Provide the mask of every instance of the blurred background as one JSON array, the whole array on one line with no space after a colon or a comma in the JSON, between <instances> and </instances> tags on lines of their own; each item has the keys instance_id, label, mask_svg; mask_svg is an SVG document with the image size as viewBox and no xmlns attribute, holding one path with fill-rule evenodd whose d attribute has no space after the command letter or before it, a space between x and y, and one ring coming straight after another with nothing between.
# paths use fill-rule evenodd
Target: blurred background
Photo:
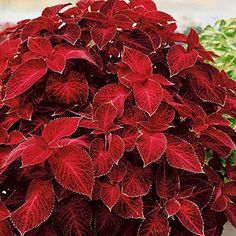
<instances>
[{"instance_id":1,"label":"blurred background","mask_svg":"<svg viewBox=\"0 0 236 236\"><path fill-rule=\"evenodd\" d=\"M174 18L178 21L180 31L183 31L186 27L191 26L199 26L203 27L209 24L213 24L217 19L235 17L236 7L235 0L155 0L159 9L167 12L172 14ZM45 6L54 5L54 4L71 2L75 4L76 0L38 0L40 1L32 0L0 0L0 23L11 22L16 22L20 20L28 18L32 18L38 16Z\"/></svg>"}]
</instances>

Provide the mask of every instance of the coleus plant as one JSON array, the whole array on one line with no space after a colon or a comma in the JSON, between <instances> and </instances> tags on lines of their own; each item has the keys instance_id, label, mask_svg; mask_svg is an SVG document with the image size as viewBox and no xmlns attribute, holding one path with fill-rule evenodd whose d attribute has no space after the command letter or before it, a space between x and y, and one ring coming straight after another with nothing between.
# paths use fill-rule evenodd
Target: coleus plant
<instances>
[{"instance_id":1,"label":"coleus plant","mask_svg":"<svg viewBox=\"0 0 236 236\"><path fill-rule=\"evenodd\" d=\"M204 63L205 59L212 60L214 54L204 49L199 42L199 37L192 28L187 36L176 32L176 23L173 17L166 13L159 11L151 0L110 0L106 1L82 0L75 5L65 4L46 8L38 18L19 22L16 26L3 30L0 35L6 39L0 43L0 78L1 92L0 115L0 191L1 195L0 210L0 236L23 235L61 235L65 236L90 235L161 235L221 235L224 223L229 219L236 228L236 169L234 161L228 157L235 146L235 134L229 126L230 122L221 116L226 113L236 118L235 83L227 77L226 73ZM211 156L206 160L206 153Z\"/></svg>"}]
</instances>

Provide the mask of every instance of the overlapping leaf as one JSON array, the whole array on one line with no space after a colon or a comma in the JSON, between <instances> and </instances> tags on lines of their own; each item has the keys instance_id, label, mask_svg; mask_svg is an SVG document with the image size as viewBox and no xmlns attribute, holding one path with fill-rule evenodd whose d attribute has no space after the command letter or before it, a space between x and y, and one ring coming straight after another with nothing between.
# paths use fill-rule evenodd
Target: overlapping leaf
<instances>
[{"instance_id":1,"label":"overlapping leaf","mask_svg":"<svg viewBox=\"0 0 236 236\"><path fill-rule=\"evenodd\" d=\"M28 231L36 227L42 223L42 222L47 220L51 214L54 204L53 192L52 183L40 180L33 180L30 184L26 197L26 201L23 205L13 212L11 214L11 219L13 223L20 232L21 234L25 234Z\"/></svg>"},{"instance_id":2,"label":"overlapping leaf","mask_svg":"<svg viewBox=\"0 0 236 236\"><path fill-rule=\"evenodd\" d=\"M91 160L87 153L81 148L77 146L68 146L59 149L49 160L50 165L57 181L64 187L70 190L75 192L85 194L83 195L91 196L93 187L94 181L93 165Z\"/></svg>"}]
</instances>

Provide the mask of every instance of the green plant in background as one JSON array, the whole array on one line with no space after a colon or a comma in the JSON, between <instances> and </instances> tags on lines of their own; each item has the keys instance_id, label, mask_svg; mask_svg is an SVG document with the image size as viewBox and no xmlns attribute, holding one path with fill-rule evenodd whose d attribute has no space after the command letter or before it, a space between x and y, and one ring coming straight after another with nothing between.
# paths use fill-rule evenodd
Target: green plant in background
<instances>
[{"instance_id":1,"label":"green plant in background","mask_svg":"<svg viewBox=\"0 0 236 236\"><path fill-rule=\"evenodd\" d=\"M202 31L200 35L201 42L204 47L208 50L212 51L218 55L218 56L220 56L215 58L216 67L220 70L224 69L233 80L236 81L236 18L231 18L233 19L223 20L218 20L215 24L214 26L208 26L204 29Z\"/></svg>"}]
</instances>

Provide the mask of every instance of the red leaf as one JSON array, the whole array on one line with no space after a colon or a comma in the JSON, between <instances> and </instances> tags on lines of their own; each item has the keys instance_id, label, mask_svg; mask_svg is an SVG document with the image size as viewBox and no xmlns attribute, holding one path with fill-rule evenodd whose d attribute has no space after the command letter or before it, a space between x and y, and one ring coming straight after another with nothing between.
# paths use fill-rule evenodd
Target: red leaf
<instances>
[{"instance_id":1,"label":"red leaf","mask_svg":"<svg viewBox=\"0 0 236 236\"><path fill-rule=\"evenodd\" d=\"M132 71L140 74L144 77L142 78L145 79L145 76L149 77L152 73L152 63L149 57L146 55L138 51L133 49L125 48L124 52L123 59L122 61L129 66Z\"/></svg>"},{"instance_id":2,"label":"red leaf","mask_svg":"<svg viewBox=\"0 0 236 236\"><path fill-rule=\"evenodd\" d=\"M15 227L19 230L21 234L25 234L25 233L41 224L48 219L52 211L54 203L53 195L53 187L51 183L40 180L33 180L29 185L26 197L26 201L23 205L13 212L11 214L11 219Z\"/></svg>"},{"instance_id":3,"label":"red leaf","mask_svg":"<svg viewBox=\"0 0 236 236\"><path fill-rule=\"evenodd\" d=\"M104 183L101 188L100 193L101 199L103 202L109 209L111 211L115 204L119 201L120 195L120 187L116 184Z\"/></svg>"},{"instance_id":4,"label":"red leaf","mask_svg":"<svg viewBox=\"0 0 236 236\"><path fill-rule=\"evenodd\" d=\"M4 57L9 59L13 56L18 52L18 49L21 43L21 40L18 38L14 39L10 38L10 39L8 38L6 39L2 41L1 40L0 46L1 54L5 56Z\"/></svg>"},{"instance_id":5,"label":"red leaf","mask_svg":"<svg viewBox=\"0 0 236 236\"><path fill-rule=\"evenodd\" d=\"M217 235L215 234L220 233L220 235L222 231L220 230L223 230L223 226L219 231L218 224L219 221L218 221L215 213L209 209L205 209L207 210L203 212L202 215L204 222L204 231L205 235ZM225 216L224 219L222 223L226 221Z\"/></svg>"},{"instance_id":6,"label":"red leaf","mask_svg":"<svg viewBox=\"0 0 236 236\"><path fill-rule=\"evenodd\" d=\"M141 52L148 54L154 51L151 39L145 32L137 29L132 30L134 31L126 31L121 33L118 38L124 44L128 47L134 49L135 49Z\"/></svg>"},{"instance_id":7,"label":"red leaf","mask_svg":"<svg viewBox=\"0 0 236 236\"><path fill-rule=\"evenodd\" d=\"M86 104L88 97L89 88L88 87L88 83L84 76L74 71L70 71L66 76L58 75L51 75L47 81L46 90L47 95L50 100L59 102L63 104L77 104L78 106L82 106Z\"/></svg>"},{"instance_id":8,"label":"red leaf","mask_svg":"<svg viewBox=\"0 0 236 236\"><path fill-rule=\"evenodd\" d=\"M80 122L79 123L79 127L81 127L89 129L95 129L99 128L97 126L97 122L93 120L82 118Z\"/></svg>"},{"instance_id":9,"label":"red leaf","mask_svg":"<svg viewBox=\"0 0 236 236\"><path fill-rule=\"evenodd\" d=\"M8 62L7 58L6 58L1 55L0 58L0 73L4 72L4 71L7 67L7 62Z\"/></svg>"},{"instance_id":10,"label":"red leaf","mask_svg":"<svg viewBox=\"0 0 236 236\"><path fill-rule=\"evenodd\" d=\"M156 190L158 195L162 198L166 199L170 199L176 196L176 194L178 191L180 186L180 182L178 174L176 170L168 165L167 163L163 162L159 165L159 166L157 170L156 181Z\"/></svg>"},{"instance_id":11,"label":"red leaf","mask_svg":"<svg viewBox=\"0 0 236 236\"><path fill-rule=\"evenodd\" d=\"M72 195L74 193L70 191L71 190L66 189L56 182L55 181L54 187L54 191L56 199L57 197L58 202L59 202L68 197Z\"/></svg>"},{"instance_id":12,"label":"red leaf","mask_svg":"<svg viewBox=\"0 0 236 236\"><path fill-rule=\"evenodd\" d=\"M45 223L43 224L38 227L37 227L29 232L28 234L27 232L27 236L34 236L43 235L52 236L56 236L55 231L53 229L51 224L50 223L46 224L48 223Z\"/></svg>"},{"instance_id":13,"label":"red leaf","mask_svg":"<svg viewBox=\"0 0 236 236\"><path fill-rule=\"evenodd\" d=\"M120 199L115 207L113 208L115 213L116 213L124 218L142 219L144 218L142 209L143 207L142 198L131 198L121 194L120 197Z\"/></svg>"},{"instance_id":14,"label":"red leaf","mask_svg":"<svg viewBox=\"0 0 236 236\"><path fill-rule=\"evenodd\" d=\"M10 212L9 211L3 202L0 202L0 222L5 219L9 217L10 216Z\"/></svg>"},{"instance_id":15,"label":"red leaf","mask_svg":"<svg viewBox=\"0 0 236 236\"><path fill-rule=\"evenodd\" d=\"M176 168L184 169L185 170L196 173L202 173L202 168L199 161L198 157L197 157L193 148L191 144L186 141L171 135L168 135L167 140L167 147L166 152L168 163L172 166Z\"/></svg>"},{"instance_id":16,"label":"red leaf","mask_svg":"<svg viewBox=\"0 0 236 236\"><path fill-rule=\"evenodd\" d=\"M165 24L170 21L175 21L174 18L170 15L164 12L158 11L156 10L152 10L154 11L149 11L145 13L143 17L144 17L144 22L147 24L149 24L154 21L161 24Z\"/></svg>"},{"instance_id":17,"label":"red leaf","mask_svg":"<svg viewBox=\"0 0 236 236\"><path fill-rule=\"evenodd\" d=\"M70 145L77 145L83 148L89 148L90 144L89 139L88 141L88 136L84 135L81 136L76 138L64 138L62 139L57 143L59 147L62 147Z\"/></svg>"},{"instance_id":18,"label":"red leaf","mask_svg":"<svg viewBox=\"0 0 236 236\"><path fill-rule=\"evenodd\" d=\"M5 37L3 36L1 41L0 44L0 74L4 73L5 70L5 73L10 73L6 71L6 70L9 65L11 61L17 54L18 49L21 43L21 41L19 38L15 39L8 39L8 37L4 40Z\"/></svg>"},{"instance_id":19,"label":"red leaf","mask_svg":"<svg viewBox=\"0 0 236 236\"><path fill-rule=\"evenodd\" d=\"M8 133L6 129L1 127L0 128L0 144L3 144L7 141L8 137Z\"/></svg>"},{"instance_id":20,"label":"red leaf","mask_svg":"<svg viewBox=\"0 0 236 236\"><path fill-rule=\"evenodd\" d=\"M154 80L162 85L169 86L174 85L174 83L173 83L168 80L167 79L167 78L160 74L154 74L149 78L153 80Z\"/></svg>"},{"instance_id":21,"label":"red leaf","mask_svg":"<svg viewBox=\"0 0 236 236\"><path fill-rule=\"evenodd\" d=\"M53 55L52 55L48 58L45 59L46 65L47 63L48 68L55 72L61 73L62 74L66 66L66 59L60 54L55 54Z\"/></svg>"},{"instance_id":22,"label":"red leaf","mask_svg":"<svg viewBox=\"0 0 236 236\"><path fill-rule=\"evenodd\" d=\"M32 59L38 59L42 58L42 56L38 54L31 51L30 51L26 52L26 53L22 55L22 62L25 62Z\"/></svg>"},{"instance_id":23,"label":"red leaf","mask_svg":"<svg viewBox=\"0 0 236 236\"><path fill-rule=\"evenodd\" d=\"M210 76L208 71L203 68L199 66L195 66L193 70L193 68L191 68L190 73L191 78L190 82L193 89L198 97L203 100L203 101L216 103L222 105L225 103L226 96L225 92L225 88L219 86L216 83L215 79L211 75Z\"/></svg>"},{"instance_id":24,"label":"red leaf","mask_svg":"<svg viewBox=\"0 0 236 236\"><path fill-rule=\"evenodd\" d=\"M66 236L79 235L89 236L94 234L93 233L91 227L92 215L92 211L89 205L88 201L87 201L79 195L76 195L71 198L67 199L59 204L57 206L54 212L54 216L53 221L55 226L56 224L55 231L60 235ZM67 223L70 222L69 224Z\"/></svg>"},{"instance_id":25,"label":"red leaf","mask_svg":"<svg viewBox=\"0 0 236 236\"><path fill-rule=\"evenodd\" d=\"M180 204L181 204L180 210L178 211L177 216L181 223L190 231L198 235L204 235L203 228L203 221L200 210L199 209L197 205L192 202L188 200L181 200Z\"/></svg>"},{"instance_id":26,"label":"red leaf","mask_svg":"<svg viewBox=\"0 0 236 236\"><path fill-rule=\"evenodd\" d=\"M96 44L100 50L102 50L104 46L116 36L117 30L116 26L115 25L107 24L98 24L92 28L91 31L91 36L93 40Z\"/></svg>"},{"instance_id":27,"label":"red leaf","mask_svg":"<svg viewBox=\"0 0 236 236\"><path fill-rule=\"evenodd\" d=\"M101 88L95 95L93 101L93 106L96 111L96 108L105 103L112 102L112 103L117 109L117 114L119 117L122 116L124 109L124 103L129 93L128 89L121 85L112 83L113 84L109 84Z\"/></svg>"},{"instance_id":28,"label":"red leaf","mask_svg":"<svg viewBox=\"0 0 236 236\"><path fill-rule=\"evenodd\" d=\"M107 133L108 132L110 127L113 126L114 119L116 118L117 114L117 110L111 103L107 103L102 105L97 109L95 114L98 126L99 129L105 133Z\"/></svg>"},{"instance_id":29,"label":"red leaf","mask_svg":"<svg viewBox=\"0 0 236 236\"><path fill-rule=\"evenodd\" d=\"M68 146L61 148L49 159L49 163L51 167L57 181L64 187L72 191L86 195L91 197L94 181L93 167L91 159L85 151L79 147L75 146Z\"/></svg>"},{"instance_id":30,"label":"red leaf","mask_svg":"<svg viewBox=\"0 0 236 236\"><path fill-rule=\"evenodd\" d=\"M134 22L127 16L125 14L121 14L119 13L113 16L113 23L117 25L117 28L122 28L124 30L132 30L132 26Z\"/></svg>"},{"instance_id":31,"label":"red leaf","mask_svg":"<svg viewBox=\"0 0 236 236\"><path fill-rule=\"evenodd\" d=\"M139 133L138 128L130 126L129 126L127 127L126 127L122 130L121 137L125 145L125 150L130 152L131 151L135 148L136 142L138 138L141 134Z\"/></svg>"},{"instance_id":32,"label":"red leaf","mask_svg":"<svg viewBox=\"0 0 236 236\"><path fill-rule=\"evenodd\" d=\"M69 3L67 4L60 4L49 7L46 7L42 12L42 16L47 17L45 18L49 18L53 17L59 13L60 11L61 10L67 6L72 4Z\"/></svg>"},{"instance_id":33,"label":"red leaf","mask_svg":"<svg viewBox=\"0 0 236 236\"><path fill-rule=\"evenodd\" d=\"M168 200L165 204L165 209L168 215L168 217L175 215L179 210L181 206L178 200L174 199L172 199Z\"/></svg>"},{"instance_id":34,"label":"red leaf","mask_svg":"<svg viewBox=\"0 0 236 236\"><path fill-rule=\"evenodd\" d=\"M21 143L16 147L6 156L4 161L3 163L3 167L7 167L8 166L18 158L22 155L23 151L28 147L31 146L32 142L32 141L34 138L32 137L30 138L24 142Z\"/></svg>"},{"instance_id":35,"label":"red leaf","mask_svg":"<svg viewBox=\"0 0 236 236\"><path fill-rule=\"evenodd\" d=\"M197 60L198 56L198 52L195 50L194 49L188 52L186 52L184 48L182 46L178 45L175 45L171 47L171 48L168 52L167 56L167 60L169 65L170 71L170 75L173 76L177 74L181 71L185 69L193 66Z\"/></svg>"},{"instance_id":36,"label":"red leaf","mask_svg":"<svg viewBox=\"0 0 236 236\"><path fill-rule=\"evenodd\" d=\"M1 126L4 128L8 129L14 125L15 123L19 121L19 117L14 113L13 113L9 114L10 115L4 117L1 123Z\"/></svg>"},{"instance_id":37,"label":"red leaf","mask_svg":"<svg viewBox=\"0 0 236 236\"><path fill-rule=\"evenodd\" d=\"M104 2L100 9L100 13L101 11L104 15L108 16L112 16L115 12L115 8L117 1L118 0L112 0Z\"/></svg>"},{"instance_id":38,"label":"red leaf","mask_svg":"<svg viewBox=\"0 0 236 236\"><path fill-rule=\"evenodd\" d=\"M47 67L43 60L41 59L34 59L27 61L20 65L14 72L7 83L6 94L4 99L8 99L13 98L23 93L29 89L30 89L32 85L36 83L39 80L45 75L47 71Z\"/></svg>"},{"instance_id":39,"label":"red leaf","mask_svg":"<svg viewBox=\"0 0 236 236\"><path fill-rule=\"evenodd\" d=\"M1 222L0 220L0 235L3 236L14 236L13 231L12 231L10 223L6 220L2 220Z\"/></svg>"},{"instance_id":40,"label":"red leaf","mask_svg":"<svg viewBox=\"0 0 236 236\"><path fill-rule=\"evenodd\" d=\"M133 88L134 95L136 103L138 106L140 108L145 111L151 116L158 108L162 100L163 96L163 91L161 86L160 85L160 84L153 80L149 80L144 83L136 83Z\"/></svg>"},{"instance_id":41,"label":"red leaf","mask_svg":"<svg viewBox=\"0 0 236 236\"><path fill-rule=\"evenodd\" d=\"M168 236L170 231L170 229L168 221L165 216L161 213L159 208L155 208L155 209L148 213L145 218L142 222L139 228L138 235L139 236L150 236L154 235L163 236Z\"/></svg>"},{"instance_id":42,"label":"red leaf","mask_svg":"<svg viewBox=\"0 0 236 236\"><path fill-rule=\"evenodd\" d=\"M9 134L8 141L9 144L12 145L18 144L22 141L26 140L25 136L19 131L15 130L13 131Z\"/></svg>"},{"instance_id":43,"label":"red leaf","mask_svg":"<svg viewBox=\"0 0 236 236\"><path fill-rule=\"evenodd\" d=\"M222 114L217 113L213 113L211 114L207 117L207 121L208 125L213 126L214 124L214 126L216 125L219 126L217 125L222 126L228 126L230 125L230 121L226 119L222 116Z\"/></svg>"},{"instance_id":44,"label":"red leaf","mask_svg":"<svg viewBox=\"0 0 236 236\"><path fill-rule=\"evenodd\" d=\"M46 140L49 145L56 145L57 142L64 137L70 136L71 135L77 130L79 122L81 118L77 117L65 118L67 117L64 117L60 118L53 120L47 124L44 128L42 133L42 137Z\"/></svg>"},{"instance_id":45,"label":"red leaf","mask_svg":"<svg viewBox=\"0 0 236 236\"><path fill-rule=\"evenodd\" d=\"M120 161L118 165L113 166L112 170L107 174L109 175L107 175L109 179L113 182L117 183L122 181L127 171L127 167L125 163L122 161Z\"/></svg>"},{"instance_id":46,"label":"red leaf","mask_svg":"<svg viewBox=\"0 0 236 236\"><path fill-rule=\"evenodd\" d=\"M103 181L99 178L95 178L95 182L93 188L92 196L92 200L101 200L100 192L102 185L104 182L101 182ZM103 203L102 205L104 205Z\"/></svg>"},{"instance_id":47,"label":"red leaf","mask_svg":"<svg viewBox=\"0 0 236 236\"><path fill-rule=\"evenodd\" d=\"M235 204L229 202L227 207L225 213L228 219L235 228L236 228L236 208Z\"/></svg>"},{"instance_id":48,"label":"red leaf","mask_svg":"<svg viewBox=\"0 0 236 236\"><path fill-rule=\"evenodd\" d=\"M108 138L109 146L109 150L111 158L115 164L118 164L119 161L122 157L124 153L125 146L123 141L121 137L119 135L113 134L109 134Z\"/></svg>"},{"instance_id":49,"label":"red leaf","mask_svg":"<svg viewBox=\"0 0 236 236\"><path fill-rule=\"evenodd\" d=\"M156 4L151 0L130 0L130 4L132 7L133 8L140 6L142 6L148 11L157 10Z\"/></svg>"},{"instance_id":50,"label":"red leaf","mask_svg":"<svg viewBox=\"0 0 236 236\"><path fill-rule=\"evenodd\" d=\"M50 42L47 38L43 37L29 37L28 42L28 48L29 48L31 52L38 54L42 56L48 57L52 51L52 46Z\"/></svg>"},{"instance_id":51,"label":"red leaf","mask_svg":"<svg viewBox=\"0 0 236 236\"><path fill-rule=\"evenodd\" d=\"M91 21L100 22L102 23L107 22L107 18L103 13L94 11L90 11L92 12L86 12L83 14L83 18L84 18Z\"/></svg>"},{"instance_id":52,"label":"red leaf","mask_svg":"<svg viewBox=\"0 0 236 236\"><path fill-rule=\"evenodd\" d=\"M49 22L42 17L38 17L38 18L30 20L30 21L25 24L21 32L21 40L23 41L25 41L29 38L27 37L38 35L38 33L42 30L48 30L49 28Z\"/></svg>"},{"instance_id":53,"label":"red leaf","mask_svg":"<svg viewBox=\"0 0 236 236\"><path fill-rule=\"evenodd\" d=\"M216 139L211 138L211 137L206 135L202 135L200 140L203 145L203 146L215 151L216 153L222 157L226 157L230 155L231 151L231 148L228 148L225 144L221 142Z\"/></svg>"},{"instance_id":54,"label":"red leaf","mask_svg":"<svg viewBox=\"0 0 236 236\"><path fill-rule=\"evenodd\" d=\"M35 165L43 162L49 158L49 157L53 152L53 150L49 148L45 140L39 136L34 136L30 139L30 143L29 146L24 149L22 155L21 153L22 161L22 167L30 166L31 165Z\"/></svg>"},{"instance_id":55,"label":"red leaf","mask_svg":"<svg viewBox=\"0 0 236 236\"><path fill-rule=\"evenodd\" d=\"M221 86L234 91L235 89L236 91L236 85L235 81L230 79L229 75L223 70L220 72L220 76L216 76L216 80Z\"/></svg>"},{"instance_id":56,"label":"red leaf","mask_svg":"<svg viewBox=\"0 0 236 236\"><path fill-rule=\"evenodd\" d=\"M0 174L1 174L7 169L8 165L4 163L6 163L8 159L9 158L7 158L11 152L11 148L6 146L2 146L4 147L0 147L0 158L1 156L0 161Z\"/></svg>"},{"instance_id":57,"label":"red leaf","mask_svg":"<svg viewBox=\"0 0 236 236\"><path fill-rule=\"evenodd\" d=\"M138 138L137 145L137 147L144 164L144 167L150 164L159 160L165 151L167 146L167 141L165 135L161 133L158 133L150 134L144 131L143 130L143 134Z\"/></svg>"},{"instance_id":58,"label":"red leaf","mask_svg":"<svg viewBox=\"0 0 236 236\"><path fill-rule=\"evenodd\" d=\"M175 110L168 105L166 105L162 104L158 109L148 120L149 121L143 121L139 122L143 128L147 131L151 133L160 132L165 130L171 127L169 124L173 121L175 116Z\"/></svg>"},{"instance_id":59,"label":"red leaf","mask_svg":"<svg viewBox=\"0 0 236 236\"><path fill-rule=\"evenodd\" d=\"M125 108L123 116L119 119L121 122L123 124L131 126L137 126L138 123L147 119L145 118L147 117L145 112L137 107L129 104Z\"/></svg>"},{"instance_id":60,"label":"red leaf","mask_svg":"<svg viewBox=\"0 0 236 236\"><path fill-rule=\"evenodd\" d=\"M191 28L187 37L187 41L188 45L192 48L199 46L199 37L196 31L192 28Z\"/></svg>"},{"instance_id":61,"label":"red leaf","mask_svg":"<svg viewBox=\"0 0 236 236\"><path fill-rule=\"evenodd\" d=\"M185 180L182 180L181 185L181 190L178 194L178 198L182 197L183 198L189 197L187 198L197 204L200 210L204 208L208 205L212 195L213 189L212 185L207 181L204 180L200 178L193 178L192 177L191 182L188 178L182 178ZM189 175L187 174L186 174L186 177Z\"/></svg>"},{"instance_id":62,"label":"red leaf","mask_svg":"<svg viewBox=\"0 0 236 236\"><path fill-rule=\"evenodd\" d=\"M81 29L79 25L71 24L67 24L62 28L63 34L59 36L61 37L61 38L67 41L73 45L75 45L75 44L80 37L81 35Z\"/></svg>"},{"instance_id":63,"label":"red leaf","mask_svg":"<svg viewBox=\"0 0 236 236\"><path fill-rule=\"evenodd\" d=\"M97 65L93 58L85 49L81 49L74 47L61 45L59 44L54 48L52 53L49 58L45 60L50 69L55 70L55 72L57 72L62 73L66 65L66 61L70 59L81 59L85 60L94 65L97 66Z\"/></svg>"},{"instance_id":64,"label":"red leaf","mask_svg":"<svg viewBox=\"0 0 236 236\"><path fill-rule=\"evenodd\" d=\"M214 200L212 204L211 209L216 212L221 212L225 211L226 207L227 209L228 204L228 200L226 196L222 195L221 195L215 199Z\"/></svg>"},{"instance_id":65,"label":"red leaf","mask_svg":"<svg viewBox=\"0 0 236 236\"><path fill-rule=\"evenodd\" d=\"M230 137L225 133L222 131L218 129L212 128L208 128L210 129L205 130L203 134L204 134L216 140L216 141L220 142L224 145L232 150L235 150L236 148L235 144L234 143Z\"/></svg>"},{"instance_id":66,"label":"red leaf","mask_svg":"<svg viewBox=\"0 0 236 236\"><path fill-rule=\"evenodd\" d=\"M75 47L60 45L59 45L54 48L56 54L60 54L64 56L66 60L71 59L83 59L91 63L92 64L97 65L92 56L92 55L88 54L90 53L84 49L79 49Z\"/></svg>"},{"instance_id":67,"label":"red leaf","mask_svg":"<svg viewBox=\"0 0 236 236\"><path fill-rule=\"evenodd\" d=\"M152 185L153 175L152 169L148 167L145 168L139 167L134 166L130 164L127 168L127 171L122 182L122 193L130 197L137 197L146 195L149 191Z\"/></svg>"},{"instance_id":68,"label":"red leaf","mask_svg":"<svg viewBox=\"0 0 236 236\"><path fill-rule=\"evenodd\" d=\"M122 73L120 73L118 74L120 82L124 85L129 88L132 88L134 84L140 82L144 82L147 78L147 76L139 73L137 72L124 71L123 75ZM124 72L128 72L127 74ZM128 71L128 68L127 69Z\"/></svg>"},{"instance_id":69,"label":"red leaf","mask_svg":"<svg viewBox=\"0 0 236 236\"><path fill-rule=\"evenodd\" d=\"M90 154L93 162L95 174L96 177L102 176L108 173L111 169L113 165L113 161L111 158L110 152L109 151L105 149L105 144L103 139L101 138L95 138L91 143L90 150Z\"/></svg>"},{"instance_id":70,"label":"red leaf","mask_svg":"<svg viewBox=\"0 0 236 236\"><path fill-rule=\"evenodd\" d=\"M223 185L223 194L234 197L236 197L236 181L230 181L232 182L228 182Z\"/></svg>"},{"instance_id":71,"label":"red leaf","mask_svg":"<svg viewBox=\"0 0 236 236\"><path fill-rule=\"evenodd\" d=\"M24 107L19 108L17 111L17 113L18 117L22 119L29 120L31 121L33 112L33 108L34 110L32 103L27 103L22 106Z\"/></svg>"},{"instance_id":72,"label":"red leaf","mask_svg":"<svg viewBox=\"0 0 236 236\"><path fill-rule=\"evenodd\" d=\"M98 236L102 236L107 235L108 232L109 234L110 235L115 235L119 228L121 224L122 220L122 218L116 215L111 212L102 204L100 204L96 211L95 216L95 225L96 231Z\"/></svg>"}]
</instances>

